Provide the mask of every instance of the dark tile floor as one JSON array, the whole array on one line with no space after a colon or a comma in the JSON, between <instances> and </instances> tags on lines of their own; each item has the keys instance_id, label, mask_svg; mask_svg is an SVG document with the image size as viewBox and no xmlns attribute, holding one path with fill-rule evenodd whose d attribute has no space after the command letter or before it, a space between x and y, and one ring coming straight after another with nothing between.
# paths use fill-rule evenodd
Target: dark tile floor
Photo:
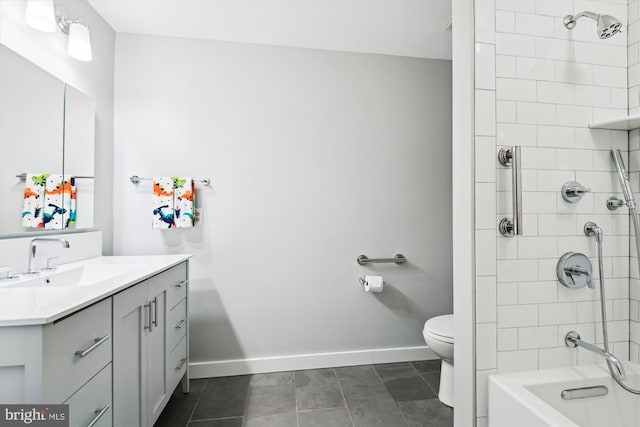
<instances>
[{"instance_id":1,"label":"dark tile floor","mask_svg":"<svg viewBox=\"0 0 640 427\"><path fill-rule=\"evenodd\" d=\"M440 402L437 398L440 374L440 360L403 363L359 366L192 380L190 394L183 394L179 385L155 426L160 427L361 427L377 426L384 427L444 427L453 425L453 410Z\"/></svg>"}]
</instances>

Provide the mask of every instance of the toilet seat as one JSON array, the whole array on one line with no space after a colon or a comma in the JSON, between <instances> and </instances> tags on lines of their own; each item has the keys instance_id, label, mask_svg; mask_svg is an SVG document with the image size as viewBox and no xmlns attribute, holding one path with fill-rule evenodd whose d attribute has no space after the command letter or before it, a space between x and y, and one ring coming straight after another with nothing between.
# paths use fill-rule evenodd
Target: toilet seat
<instances>
[{"instance_id":1,"label":"toilet seat","mask_svg":"<svg viewBox=\"0 0 640 427\"><path fill-rule=\"evenodd\" d=\"M452 313L451 315L436 316L428 320L425 324L423 332L427 335L436 340L448 343L454 343L454 321Z\"/></svg>"}]
</instances>

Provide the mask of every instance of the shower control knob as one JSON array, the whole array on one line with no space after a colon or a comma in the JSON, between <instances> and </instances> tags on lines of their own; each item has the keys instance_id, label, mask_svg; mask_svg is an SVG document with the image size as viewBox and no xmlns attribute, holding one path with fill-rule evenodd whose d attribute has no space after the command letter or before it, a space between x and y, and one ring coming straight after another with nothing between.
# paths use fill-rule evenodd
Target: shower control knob
<instances>
[{"instance_id":1,"label":"shower control knob","mask_svg":"<svg viewBox=\"0 0 640 427\"><path fill-rule=\"evenodd\" d=\"M561 193L564 200L569 203L576 203L581 200L583 196L592 190L583 186L577 181L569 181L562 186Z\"/></svg>"}]
</instances>

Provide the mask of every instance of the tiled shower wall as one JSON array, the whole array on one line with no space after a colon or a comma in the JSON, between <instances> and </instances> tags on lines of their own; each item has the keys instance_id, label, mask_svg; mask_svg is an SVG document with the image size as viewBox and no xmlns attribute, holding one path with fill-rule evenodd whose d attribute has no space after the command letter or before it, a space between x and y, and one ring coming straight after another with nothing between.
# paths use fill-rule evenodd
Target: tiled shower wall
<instances>
[{"instance_id":1,"label":"tiled shower wall","mask_svg":"<svg viewBox=\"0 0 640 427\"><path fill-rule=\"evenodd\" d=\"M629 1L628 10L628 74L629 96L629 108L630 114L640 114L640 9L640 4L638 0ZM631 229L630 289L630 360L640 364L640 283L638 269L638 258L636 253L633 229ZM631 130L629 134L629 170L633 189L637 195L640 190L640 130Z\"/></svg>"},{"instance_id":2,"label":"tiled shower wall","mask_svg":"<svg viewBox=\"0 0 640 427\"><path fill-rule=\"evenodd\" d=\"M625 361L629 358L629 226L626 208L610 213L604 201L612 195L621 195L610 157L611 148L619 148L628 162L628 135L626 131L590 130L587 124L628 114L627 31L607 40L598 39L594 22L584 18L572 32L563 27L562 17L584 10L614 15L626 25L628 0L591 1L571 0L475 0L476 61L475 70L476 190L476 338L477 412L479 426L486 422L486 378L491 373L560 367L595 362L591 353L564 347L564 335L574 329L588 342L602 342L597 289L570 290L556 280L556 265L559 257L567 251L583 252L590 257L597 277L594 239L583 234L584 222L594 221L605 231L604 259L610 339L614 353ZM497 233L496 225L501 217L511 216L511 169L499 166L495 155L500 147L522 145L524 236L505 238ZM575 180L592 190L577 204L568 204L561 198L560 189L565 182Z\"/></svg>"}]
</instances>

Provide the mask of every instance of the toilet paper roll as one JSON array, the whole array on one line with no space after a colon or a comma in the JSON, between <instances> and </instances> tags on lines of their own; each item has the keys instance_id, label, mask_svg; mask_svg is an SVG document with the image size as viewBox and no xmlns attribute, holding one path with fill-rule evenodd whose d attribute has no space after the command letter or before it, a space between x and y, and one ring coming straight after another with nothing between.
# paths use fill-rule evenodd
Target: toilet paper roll
<instances>
[{"instance_id":1,"label":"toilet paper roll","mask_svg":"<svg viewBox=\"0 0 640 427\"><path fill-rule=\"evenodd\" d=\"M384 283L382 276L364 276L364 288L365 292L379 293L383 291L383 287Z\"/></svg>"}]
</instances>

